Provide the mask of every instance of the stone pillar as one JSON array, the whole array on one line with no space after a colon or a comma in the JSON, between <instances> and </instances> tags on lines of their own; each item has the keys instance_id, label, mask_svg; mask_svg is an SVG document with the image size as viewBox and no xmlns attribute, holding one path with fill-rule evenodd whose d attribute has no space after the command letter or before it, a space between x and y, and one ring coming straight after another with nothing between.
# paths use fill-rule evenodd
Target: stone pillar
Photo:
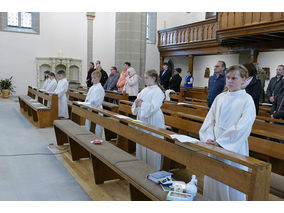
<instances>
[{"instance_id":1,"label":"stone pillar","mask_svg":"<svg viewBox=\"0 0 284 213\"><path fill-rule=\"evenodd\" d=\"M146 45L146 12L117 12L116 15L115 43L115 64L119 71L123 70L123 65L126 61L130 62L132 67L135 69L137 74L143 78L145 70ZM143 82L139 85L142 86Z\"/></svg>"},{"instance_id":2,"label":"stone pillar","mask_svg":"<svg viewBox=\"0 0 284 213\"><path fill-rule=\"evenodd\" d=\"M89 63L93 61L93 21L95 17L95 12L87 12L87 15L86 13L88 23L87 24L87 69L89 69Z\"/></svg>"}]
</instances>

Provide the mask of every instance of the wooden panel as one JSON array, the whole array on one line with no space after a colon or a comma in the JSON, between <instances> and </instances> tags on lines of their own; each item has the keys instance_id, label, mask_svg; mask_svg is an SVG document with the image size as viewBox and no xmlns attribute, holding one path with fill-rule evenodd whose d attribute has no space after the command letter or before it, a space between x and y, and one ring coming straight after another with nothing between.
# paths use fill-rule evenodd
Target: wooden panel
<instances>
[{"instance_id":1,"label":"wooden panel","mask_svg":"<svg viewBox=\"0 0 284 213\"><path fill-rule=\"evenodd\" d=\"M282 15L284 13L278 12L273 12L272 15L272 20L276 21L282 19L283 18Z\"/></svg>"},{"instance_id":2,"label":"wooden panel","mask_svg":"<svg viewBox=\"0 0 284 213\"><path fill-rule=\"evenodd\" d=\"M260 22L267 22L272 21L272 13L270 12L262 12L261 14L260 12L261 19L260 17Z\"/></svg>"},{"instance_id":3,"label":"wooden panel","mask_svg":"<svg viewBox=\"0 0 284 213\"><path fill-rule=\"evenodd\" d=\"M244 13L242 12L236 12L235 15L235 26L243 26L244 22L244 16L243 18Z\"/></svg>"},{"instance_id":4,"label":"wooden panel","mask_svg":"<svg viewBox=\"0 0 284 213\"><path fill-rule=\"evenodd\" d=\"M235 12L231 12L229 13L228 14L228 27L232 27L230 26L234 27L236 26L235 23Z\"/></svg>"},{"instance_id":5,"label":"wooden panel","mask_svg":"<svg viewBox=\"0 0 284 213\"><path fill-rule=\"evenodd\" d=\"M244 14L244 25L251 25L252 24L252 20L253 12L247 12L245 13Z\"/></svg>"}]
</instances>

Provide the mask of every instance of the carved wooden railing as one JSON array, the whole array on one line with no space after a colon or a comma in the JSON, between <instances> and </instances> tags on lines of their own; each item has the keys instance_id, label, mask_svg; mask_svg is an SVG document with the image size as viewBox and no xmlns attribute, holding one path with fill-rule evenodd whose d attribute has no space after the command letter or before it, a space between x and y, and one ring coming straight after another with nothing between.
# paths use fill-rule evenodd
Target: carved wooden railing
<instances>
[{"instance_id":1,"label":"carved wooden railing","mask_svg":"<svg viewBox=\"0 0 284 213\"><path fill-rule=\"evenodd\" d=\"M236 46L241 48L242 45L247 48L270 49L284 48L284 43L279 44L279 41L282 41L284 36L284 12L217 12L217 18L209 19L199 22L158 31L158 47L162 56L177 55L190 55L215 54L227 52L237 51Z\"/></svg>"},{"instance_id":2,"label":"carved wooden railing","mask_svg":"<svg viewBox=\"0 0 284 213\"><path fill-rule=\"evenodd\" d=\"M171 45L179 45L190 44L196 42L206 41L211 40L216 40L216 25L217 27L216 19L212 19L204 21L195 23L181 26L163 30L158 31L158 38L159 36L158 45L159 47L163 47Z\"/></svg>"},{"instance_id":3,"label":"carved wooden railing","mask_svg":"<svg viewBox=\"0 0 284 213\"><path fill-rule=\"evenodd\" d=\"M282 12L218 12L218 18L219 30L229 29L234 28L241 27L245 27L260 24L275 22L279 21L284 20L284 13Z\"/></svg>"}]
</instances>

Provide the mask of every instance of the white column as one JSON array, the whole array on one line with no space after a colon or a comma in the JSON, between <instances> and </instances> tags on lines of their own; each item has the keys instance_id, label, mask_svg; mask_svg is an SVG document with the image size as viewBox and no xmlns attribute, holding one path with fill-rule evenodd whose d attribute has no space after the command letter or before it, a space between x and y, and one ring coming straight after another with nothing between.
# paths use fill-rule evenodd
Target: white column
<instances>
[{"instance_id":1,"label":"white column","mask_svg":"<svg viewBox=\"0 0 284 213\"><path fill-rule=\"evenodd\" d=\"M88 23L87 24L87 68L89 68L89 63L93 61L93 21L95 17L95 12L87 12L87 15L86 13Z\"/></svg>"}]
</instances>

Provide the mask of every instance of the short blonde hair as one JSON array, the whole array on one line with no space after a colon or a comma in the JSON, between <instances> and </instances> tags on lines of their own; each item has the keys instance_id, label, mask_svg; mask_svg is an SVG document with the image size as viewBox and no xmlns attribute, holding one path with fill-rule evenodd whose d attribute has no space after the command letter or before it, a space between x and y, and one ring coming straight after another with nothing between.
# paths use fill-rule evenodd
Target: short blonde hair
<instances>
[{"instance_id":1,"label":"short blonde hair","mask_svg":"<svg viewBox=\"0 0 284 213\"><path fill-rule=\"evenodd\" d=\"M100 71L96 71L92 72L91 76L94 77L102 78L101 77L102 75Z\"/></svg>"},{"instance_id":2,"label":"short blonde hair","mask_svg":"<svg viewBox=\"0 0 284 213\"><path fill-rule=\"evenodd\" d=\"M241 78L248 78L249 74L248 76L248 71L246 67L240 64L236 65L234 65L230 66L226 72L226 76L227 75L232 72L237 71L239 72Z\"/></svg>"}]
</instances>

